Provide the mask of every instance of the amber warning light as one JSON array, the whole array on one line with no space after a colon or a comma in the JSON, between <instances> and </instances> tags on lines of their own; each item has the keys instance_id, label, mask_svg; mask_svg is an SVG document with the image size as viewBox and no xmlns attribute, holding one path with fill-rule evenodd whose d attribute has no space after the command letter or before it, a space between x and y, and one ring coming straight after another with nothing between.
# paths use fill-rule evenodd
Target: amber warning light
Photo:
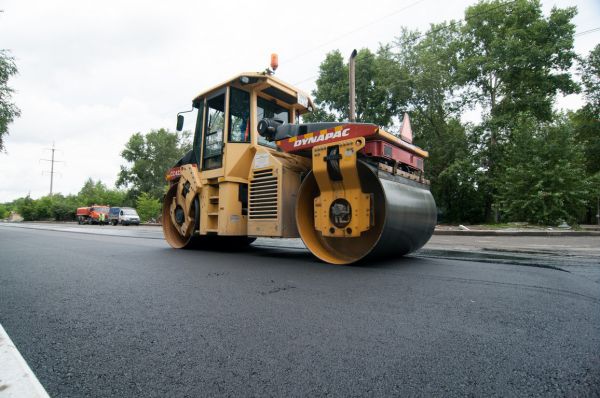
<instances>
[{"instance_id":1,"label":"amber warning light","mask_svg":"<svg viewBox=\"0 0 600 398\"><path fill-rule=\"evenodd\" d=\"M272 53L274 54L271 54L271 61L270 65L272 70L275 71L278 67L278 56L276 53Z\"/></svg>"}]
</instances>

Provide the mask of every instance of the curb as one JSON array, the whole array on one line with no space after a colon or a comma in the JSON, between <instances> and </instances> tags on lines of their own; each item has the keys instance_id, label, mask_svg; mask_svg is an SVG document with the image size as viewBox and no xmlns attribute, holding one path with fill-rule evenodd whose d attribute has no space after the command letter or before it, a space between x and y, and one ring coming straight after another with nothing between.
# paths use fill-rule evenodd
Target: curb
<instances>
[{"instance_id":1,"label":"curb","mask_svg":"<svg viewBox=\"0 0 600 398\"><path fill-rule=\"evenodd\" d=\"M4 398L30 397L35 398L49 398L49 396L16 347L2 326L0 324L0 395Z\"/></svg>"},{"instance_id":2,"label":"curb","mask_svg":"<svg viewBox=\"0 0 600 398\"><path fill-rule=\"evenodd\" d=\"M583 231L561 230L523 230L519 231L511 230L449 230L435 229L432 235L440 235L471 236L507 236L505 237L518 236L547 237L600 237L600 231ZM78 224L75 222L58 222L46 221L44 222L36 221L34 222L20 222L15 224L26 224L30 223L41 224ZM159 223L143 223L139 226L160 227L163 225Z\"/></svg>"},{"instance_id":3,"label":"curb","mask_svg":"<svg viewBox=\"0 0 600 398\"><path fill-rule=\"evenodd\" d=\"M600 237L600 232L596 231L513 231L491 230L470 230L466 231L458 230L435 230L433 235L448 235L471 236L525 236L550 237L554 236L561 237L572 236L570 237L595 236Z\"/></svg>"}]
</instances>

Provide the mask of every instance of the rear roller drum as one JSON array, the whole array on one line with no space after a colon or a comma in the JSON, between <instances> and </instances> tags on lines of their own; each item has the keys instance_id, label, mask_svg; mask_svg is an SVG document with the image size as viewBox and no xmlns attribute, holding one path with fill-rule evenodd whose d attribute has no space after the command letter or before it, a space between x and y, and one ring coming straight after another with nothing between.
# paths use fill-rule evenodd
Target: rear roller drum
<instances>
[{"instance_id":1,"label":"rear roller drum","mask_svg":"<svg viewBox=\"0 0 600 398\"><path fill-rule=\"evenodd\" d=\"M299 233L307 248L318 258L331 264L350 264L365 258L401 256L419 249L431 238L436 222L436 208L434 200L429 190L414 183L402 183L385 179L379 179L369 167L358 161L357 166L363 192L372 194L373 226L358 237L327 237L315 228L314 199L320 195L318 184L312 172L302 182L299 192L296 209L296 220ZM346 221L350 211L344 199L338 199L330 209L332 224L341 228Z\"/></svg>"},{"instance_id":2,"label":"rear roller drum","mask_svg":"<svg viewBox=\"0 0 600 398\"><path fill-rule=\"evenodd\" d=\"M198 235L197 230L199 227L200 215L199 200L196 195L187 213L184 197L177 198L178 186L174 185L168 191L163 202L162 221L163 232L166 240L174 248L192 249L233 250L240 250L245 248L257 239L245 236L228 236L206 235ZM189 226L184 225L187 220L193 220Z\"/></svg>"}]
</instances>

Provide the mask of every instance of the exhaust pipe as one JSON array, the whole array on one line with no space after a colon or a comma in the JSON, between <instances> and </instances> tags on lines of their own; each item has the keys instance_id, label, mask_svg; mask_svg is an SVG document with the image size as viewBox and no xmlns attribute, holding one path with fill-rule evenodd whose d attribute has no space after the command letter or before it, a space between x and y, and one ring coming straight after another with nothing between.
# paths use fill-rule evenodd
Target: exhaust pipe
<instances>
[{"instance_id":1,"label":"exhaust pipe","mask_svg":"<svg viewBox=\"0 0 600 398\"><path fill-rule=\"evenodd\" d=\"M356 103L355 80L355 58L358 50L354 49L350 56L349 61L349 116L350 122L356 122Z\"/></svg>"}]
</instances>

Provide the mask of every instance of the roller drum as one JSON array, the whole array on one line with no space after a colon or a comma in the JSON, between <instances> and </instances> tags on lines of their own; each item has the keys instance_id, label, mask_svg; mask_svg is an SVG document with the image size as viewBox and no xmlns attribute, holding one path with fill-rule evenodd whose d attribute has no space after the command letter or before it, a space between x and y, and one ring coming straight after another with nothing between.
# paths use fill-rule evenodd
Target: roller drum
<instances>
[{"instance_id":1,"label":"roller drum","mask_svg":"<svg viewBox=\"0 0 600 398\"><path fill-rule=\"evenodd\" d=\"M169 245L176 249L183 248L189 248L196 244L193 231L196 226L187 235L183 235L179 229L174 223L173 218L171 215L171 206L174 201L177 202L177 185L172 185L166 193L163 201L162 218L162 228L165 239ZM198 219L197 215L199 214L198 202L196 199L192 208L194 213L190 216L194 219Z\"/></svg>"},{"instance_id":2,"label":"roller drum","mask_svg":"<svg viewBox=\"0 0 600 398\"><path fill-rule=\"evenodd\" d=\"M413 181L390 175L378 177L375 171L360 161L357 165L363 192L373 194L374 224L369 230L354 238L326 237L314 228L314 198L320 194L315 178L311 173L305 178L300 188L296 211L296 220L301 237L309 250L321 260L335 264L349 264L364 259L401 256L417 250L427 243L434 231L437 215L436 205L432 195L427 187Z\"/></svg>"},{"instance_id":3,"label":"roller drum","mask_svg":"<svg viewBox=\"0 0 600 398\"><path fill-rule=\"evenodd\" d=\"M195 197L188 216L194 220L193 226L187 235L183 235L176 224L177 217L171 217L171 206L173 202L182 203L182 199L177 200L177 185L172 185L165 196L163 203L162 220L162 226L165 239L171 247L178 249L199 249L226 250L231 251L244 249L257 239L243 236L198 235L196 231L199 227L200 213L199 198ZM182 207L180 211L185 211Z\"/></svg>"}]
</instances>

